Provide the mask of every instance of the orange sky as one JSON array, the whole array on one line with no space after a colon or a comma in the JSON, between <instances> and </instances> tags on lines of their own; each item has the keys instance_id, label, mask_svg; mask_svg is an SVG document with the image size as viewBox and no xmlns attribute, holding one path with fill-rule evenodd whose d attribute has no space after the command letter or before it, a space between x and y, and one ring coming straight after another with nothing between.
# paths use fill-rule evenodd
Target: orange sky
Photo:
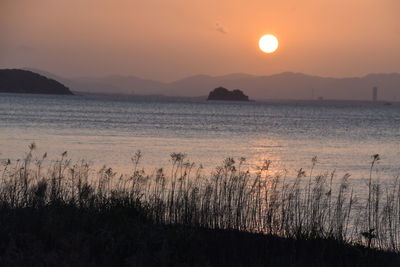
<instances>
[{"instance_id":1,"label":"orange sky","mask_svg":"<svg viewBox=\"0 0 400 267\"><path fill-rule=\"evenodd\" d=\"M358 76L373 72L400 72L400 0L394 0L195 0L0 0L0 68L21 67L39 68L65 76L101 75L110 74L126 74L166 81L170 81L194 74L206 74L217 75L238 72L257 74L270 74L285 71L292 71L325 76ZM265 33L273 33L280 39L280 47L276 53L269 55L261 53L258 48L258 38Z\"/></svg>"}]
</instances>

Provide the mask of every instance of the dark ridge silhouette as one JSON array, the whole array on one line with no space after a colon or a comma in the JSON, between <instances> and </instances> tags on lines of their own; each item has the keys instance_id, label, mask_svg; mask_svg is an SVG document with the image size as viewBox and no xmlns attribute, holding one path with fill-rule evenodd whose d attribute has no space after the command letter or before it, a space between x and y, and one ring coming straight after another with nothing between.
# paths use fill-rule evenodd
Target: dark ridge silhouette
<instances>
[{"instance_id":1,"label":"dark ridge silhouette","mask_svg":"<svg viewBox=\"0 0 400 267\"><path fill-rule=\"evenodd\" d=\"M20 93L43 94L72 95L74 94L65 86L59 82L36 73L30 71L17 69L2 69L0 72L0 93Z\"/></svg>"},{"instance_id":2,"label":"dark ridge silhouette","mask_svg":"<svg viewBox=\"0 0 400 267\"><path fill-rule=\"evenodd\" d=\"M237 89L230 91L223 87L218 87L209 93L207 100L215 100L234 101L249 101L249 99L241 90Z\"/></svg>"}]
</instances>

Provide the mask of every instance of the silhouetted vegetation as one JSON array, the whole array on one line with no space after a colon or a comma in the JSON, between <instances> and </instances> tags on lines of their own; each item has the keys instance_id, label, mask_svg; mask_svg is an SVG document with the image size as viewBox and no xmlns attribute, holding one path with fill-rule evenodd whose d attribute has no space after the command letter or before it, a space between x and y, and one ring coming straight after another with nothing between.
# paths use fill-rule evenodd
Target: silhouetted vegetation
<instances>
[{"instance_id":1,"label":"silhouetted vegetation","mask_svg":"<svg viewBox=\"0 0 400 267\"><path fill-rule=\"evenodd\" d=\"M379 155L372 156L366 198L358 198L351 188L348 174L341 178L340 183L336 184L335 173L312 174L318 158L313 159L309 173L300 168L295 178L270 173L270 161L266 161L252 174L244 166L245 158L237 162L229 158L210 175L204 175L202 169L185 160L185 155L176 152L171 155L172 168L167 173L162 168L148 175L140 166L141 152L136 153L132 160L132 173L128 175L119 175L110 168L104 167L93 175L89 165L84 162L72 163L64 152L57 161L46 162L46 155L34 159L33 152L36 147L32 144L26 158L16 162L6 161L0 177L0 264L17 266L46 265L108 266L113 265L140 266L264 266L269 264L275 266L396 266L400 264L399 246L400 230L400 185L397 177L387 189L382 187L372 174Z\"/></svg>"},{"instance_id":2,"label":"silhouetted vegetation","mask_svg":"<svg viewBox=\"0 0 400 267\"><path fill-rule=\"evenodd\" d=\"M249 99L241 90L237 89L230 91L225 88L221 87L216 88L210 92L207 100L221 100L240 101L249 101Z\"/></svg>"},{"instance_id":3,"label":"silhouetted vegetation","mask_svg":"<svg viewBox=\"0 0 400 267\"><path fill-rule=\"evenodd\" d=\"M0 72L0 93L4 92L13 93L20 93L43 94L53 94L68 95L72 95L72 93L67 87L55 80L46 78L46 77L33 72L24 70L16 69L2 69Z\"/></svg>"}]
</instances>

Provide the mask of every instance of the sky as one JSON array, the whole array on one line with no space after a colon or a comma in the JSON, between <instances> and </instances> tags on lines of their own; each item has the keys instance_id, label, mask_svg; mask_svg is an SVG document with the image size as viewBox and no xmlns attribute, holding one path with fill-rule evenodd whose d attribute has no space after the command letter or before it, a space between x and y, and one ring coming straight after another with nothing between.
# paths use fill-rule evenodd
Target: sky
<instances>
[{"instance_id":1,"label":"sky","mask_svg":"<svg viewBox=\"0 0 400 267\"><path fill-rule=\"evenodd\" d=\"M99 76L112 74L131 75L162 81L171 81L197 74L222 75L232 73L246 73L260 75L267 75L288 71L324 76L337 77L362 76L369 73L400 72L400 1L396 0L203 0L12 0L0 0L0 68L14 68L29 67L44 70L68 77L77 76ZM258 47L258 38L267 33L275 35L281 44L274 54L263 54Z\"/></svg>"}]
</instances>

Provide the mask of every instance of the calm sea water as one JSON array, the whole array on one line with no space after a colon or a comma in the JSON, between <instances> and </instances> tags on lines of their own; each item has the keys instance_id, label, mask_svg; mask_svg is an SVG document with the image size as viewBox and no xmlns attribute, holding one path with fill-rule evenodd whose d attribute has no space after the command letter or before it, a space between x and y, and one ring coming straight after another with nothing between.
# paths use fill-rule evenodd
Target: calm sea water
<instances>
[{"instance_id":1,"label":"calm sea water","mask_svg":"<svg viewBox=\"0 0 400 267\"><path fill-rule=\"evenodd\" d=\"M148 170L170 166L169 160L171 152L182 152L188 155L188 159L204 166L208 171L223 161L225 157L247 157L248 167L252 169L266 159L272 160L273 171L281 171L285 169L293 175L298 168L309 170L313 155L318 157L317 172L337 170L339 176L347 172L351 173L353 178L361 181L367 176L372 154L381 154L381 160L377 169L380 176L384 178L400 174L400 105L333 103L323 103L211 102L203 101L108 98L79 96L57 96L10 94L0 94L0 160L16 159L24 156L31 142L35 142L37 146L36 155L48 152L49 159L57 159L63 151L68 151L68 156L74 160L85 159L90 161L95 169L105 164L120 172L129 172L131 168L131 158L136 150L141 150L144 156L142 164Z\"/></svg>"}]
</instances>

